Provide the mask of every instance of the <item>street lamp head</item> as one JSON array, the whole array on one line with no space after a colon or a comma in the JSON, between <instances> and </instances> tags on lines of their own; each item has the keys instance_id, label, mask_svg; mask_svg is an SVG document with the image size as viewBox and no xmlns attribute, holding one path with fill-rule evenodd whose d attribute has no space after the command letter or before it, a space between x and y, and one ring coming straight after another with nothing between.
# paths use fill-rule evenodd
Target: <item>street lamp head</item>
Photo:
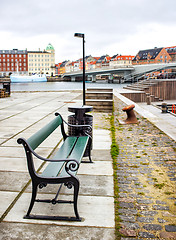
<instances>
[{"instance_id":1,"label":"street lamp head","mask_svg":"<svg viewBox=\"0 0 176 240\"><path fill-rule=\"evenodd\" d=\"M83 38L84 38L84 34L82 33L76 33L75 32L74 37Z\"/></svg>"}]
</instances>

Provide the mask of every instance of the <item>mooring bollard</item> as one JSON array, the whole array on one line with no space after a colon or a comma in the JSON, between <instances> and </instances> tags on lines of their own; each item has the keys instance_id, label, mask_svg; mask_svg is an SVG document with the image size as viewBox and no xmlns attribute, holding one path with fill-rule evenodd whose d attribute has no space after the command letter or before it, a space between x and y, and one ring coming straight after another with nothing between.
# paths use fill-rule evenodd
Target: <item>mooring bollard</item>
<instances>
[{"instance_id":1,"label":"mooring bollard","mask_svg":"<svg viewBox=\"0 0 176 240\"><path fill-rule=\"evenodd\" d=\"M122 124L134 124L138 123L138 121L133 110L133 108L136 106L133 104L128 106L127 106L122 109L122 110L126 112L127 116L127 119L125 121L119 120L119 123Z\"/></svg>"},{"instance_id":2,"label":"mooring bollard","mask_svg":"<svg viewBox=\"0 0 176 240\"><path fill-rule=\"evenodd\" d=\"M162 113L167 113L168 111L167 103L162 103L161 107L162 105Z\"/></svg>"},{"instance_id":3,"label":"mooring bollard","mask_svg":"<svg viewBox=\"0 0 176 240\"><path fill-rule=\"evenodd\" d=\"M146 93L146 99L147 105L150 105L151 103L151 98L150 93Z\"/></svg>"},{"instance_id":4,"label":"mooring bollard","mask_svg":"<svg viewBox=\"0 0 176 240\"><path fill-rule=\"evenodd\" d=\"M151 105L151 98L149 94L147 97L147 105Z\"/></svg>"}]
</instances>

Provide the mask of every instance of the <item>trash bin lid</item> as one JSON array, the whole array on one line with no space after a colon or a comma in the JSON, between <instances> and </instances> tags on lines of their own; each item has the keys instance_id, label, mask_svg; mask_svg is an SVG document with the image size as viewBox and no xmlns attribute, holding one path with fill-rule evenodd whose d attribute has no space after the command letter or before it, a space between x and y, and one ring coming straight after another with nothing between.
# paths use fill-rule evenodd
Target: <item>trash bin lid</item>
<instances>
[{"instance_id":1,"label":"trash bin lid","mask_svg":"<svg viewBox=\"0 0 176 240\"><path fill-rule=\"evenodd\" d=\"M89 112L93 110L93 106L83 105L85 106L74 106L68 107L68 111L76 113L80 112L84 113Z\"/></svg>"}]
</instances>

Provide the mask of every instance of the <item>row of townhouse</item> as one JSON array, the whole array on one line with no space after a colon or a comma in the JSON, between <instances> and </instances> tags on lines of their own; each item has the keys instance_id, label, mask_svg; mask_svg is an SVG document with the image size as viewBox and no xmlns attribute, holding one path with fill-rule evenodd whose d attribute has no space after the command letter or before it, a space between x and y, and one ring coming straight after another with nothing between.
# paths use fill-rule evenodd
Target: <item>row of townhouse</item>
<instances>
[{"instance_id":1,"label":"row of townhouse","mask_svg":"<svg viewBox=\"0 0 176 240\"><path fill-rule=\"evenodd\" d=\"M132 65L132 60L134 57L135 56L127 55L119 55L117 54L112 57L111 57L108 55L104 55L100 57L93 57L90 55L85 57L85 69L88 70L92 70L98 68L103 68L108 67L113 68L121 65L126 66ZM80 59L72 62L68 60L65 61L61 63L56 64L56 73L57 75L61 75L65 73L72 72L81 71L83 68L83 60L82 58Z\"/></svg>"},{"instance_id":2,"label":"row of townhouse","mask_svg":"<svg viewBox=\"0 0 176 240\"><path fill-rule=\"evenodd\" d=\"M12 50L0 50L0 76L9 76L11 73L18 72L21 74L37 74L42 73L46 74L50 76L57 75L61 75L67 72L72 72L81 71L83 68L83 58L72 62L67 60L61 63L55 64L55 51L53 46L49 43L45 50L41 51L31 51L14 49ZM111 57L108 55L104 55L100 57L93 57L90 55L85 57L85 66L86 70L92 70L98 68L103 68L108 67L112 68L120 66L129 66L133 64L147 64L167 62L171 62L176 61L176 46L172 47L158 48L144 50L140 50L135 56L127 55L121 55L117 54Z\"/></svg>"},{"instance_id":3,"label":"row of townhouse","mask_svg":"<svg viewBox=\"0 0 176 240\"><path fill-rule=\"evenodd\" d=\"M107 67L112 68L120 66L127 66L139 64L145 64L162 63L166 63L176 61L176 46L172 47L158 48L144 50L140 50L136 55L137 56L125 55L121 55L117 54L112 57L108 55L104 55L100 57L96 57L88 56L85 57L85 68L86 70L90 70L98 68L102 68ZM58 64L56 64L56 73L57 75L61 75L68 72L72 72L81 71L83 68L83 63L82 59L80 59L72 62L68 60Z\"/></svg>"},{"instance_id":4,"label":"row of townhouse","mask_svg":"<svg viewBox=\"0 0 176 240\"><path fill-rule=\"evenodd\" d=\"M12 50L0 50L0 76L8 76L13 73L26 74L38 74L43 73L51 76L56 74L55 73L55 51L53 46L49 43L45 50L41 51L40 49L37 51L31 51L14 49Z\"/></svg>"}]
</instances>

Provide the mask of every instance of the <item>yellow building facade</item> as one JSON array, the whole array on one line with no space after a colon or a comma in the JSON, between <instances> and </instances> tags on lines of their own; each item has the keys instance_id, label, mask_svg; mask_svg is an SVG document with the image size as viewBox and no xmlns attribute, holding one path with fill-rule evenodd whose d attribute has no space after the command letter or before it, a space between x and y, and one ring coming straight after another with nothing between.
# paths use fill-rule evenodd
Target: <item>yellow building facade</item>
<instances>
[{"instance_id":1,"label":"yellow building facade","mask_svg":"<svg viewBox=\"0 0 176 240\"><path fill-rule=\"evenodd\" d=\"M28 51L28 71L29 75L34 74L46 74L47 76L51 76L55 75L55 51L53 46L49 43L45 50L44 51L40 51L40 49L37 51Z\"/></svg>"}]
</instances>

